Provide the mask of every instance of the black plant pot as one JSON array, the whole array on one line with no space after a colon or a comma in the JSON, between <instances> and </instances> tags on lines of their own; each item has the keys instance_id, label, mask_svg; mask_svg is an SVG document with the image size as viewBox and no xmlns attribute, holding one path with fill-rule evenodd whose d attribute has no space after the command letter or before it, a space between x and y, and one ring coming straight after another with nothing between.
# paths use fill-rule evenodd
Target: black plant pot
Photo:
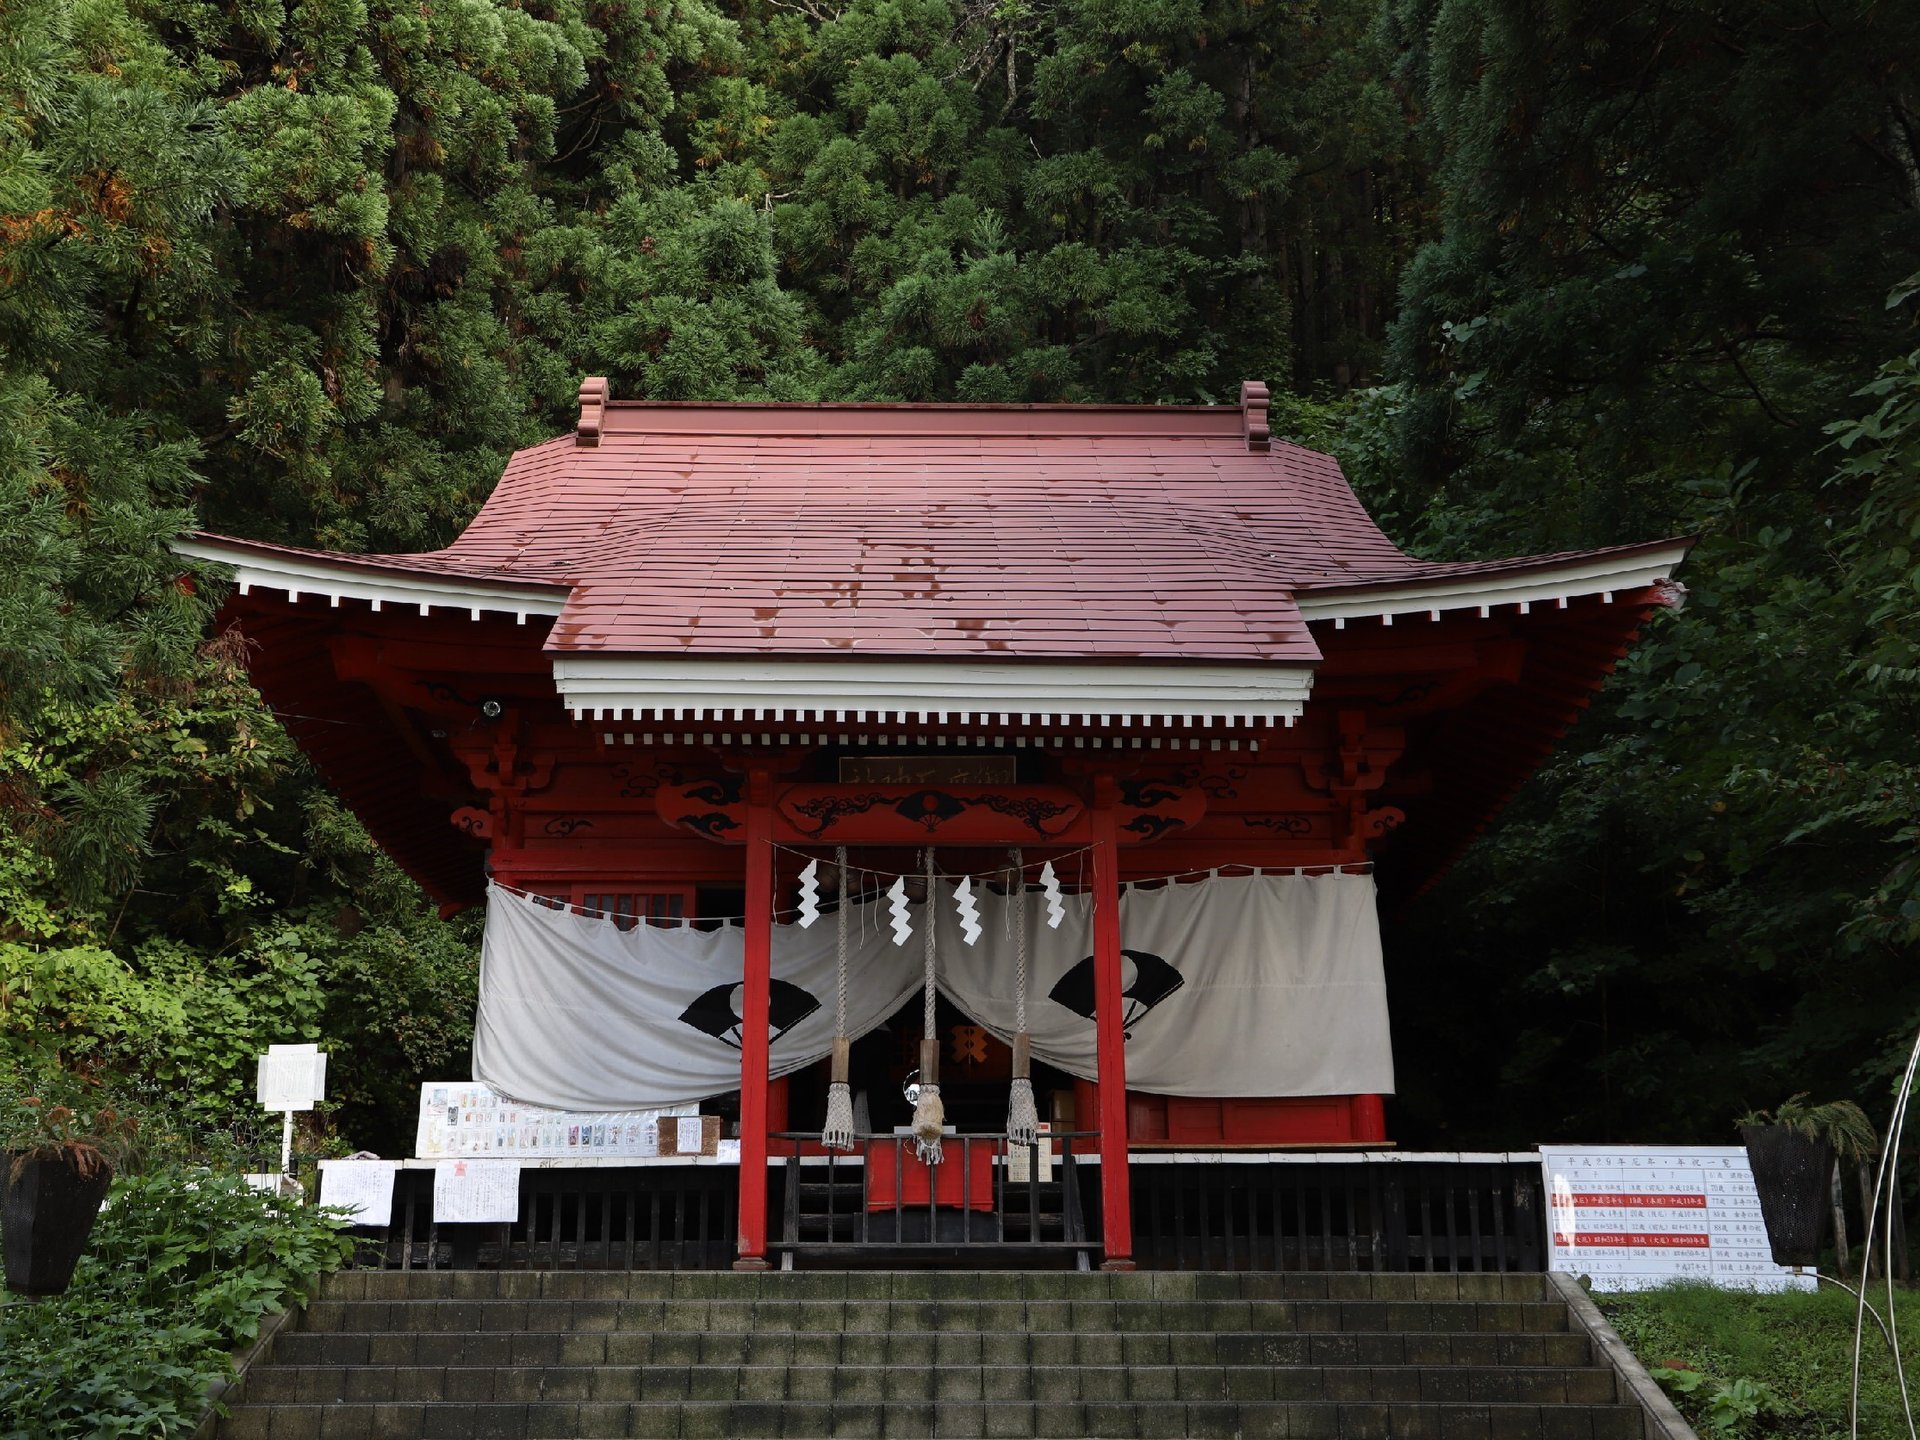
<instances>
[{"instance_id":1,"label":"black plant pot","mask_svg":"<svg viewBox=\"0 0 1920 1440\"><path fill-rule=\"evenodd\" d=\"M10 1151L0 1153L0 1258L4 1259L6 1287L18 1294L35 1297L58 1295L67 1289L110 1185L112 1171L104 1160L97 1160L86 1173L70 1151L26 1156Z\"/></svg>"},{"instance_id":2,"label":"black plant pot","mask_svg":"<svg viewBox=\"0 0 1920 1440\"><path fill-rule=\"evenodd\" d=\"M1825 1244L1829 1225L1833 1155L1830 1144L1782 1126L1741 1126L1741 1133L1746 1146L1774 1262L1784 1266L1816 1266Z\"/></svg>"}]
</instances>

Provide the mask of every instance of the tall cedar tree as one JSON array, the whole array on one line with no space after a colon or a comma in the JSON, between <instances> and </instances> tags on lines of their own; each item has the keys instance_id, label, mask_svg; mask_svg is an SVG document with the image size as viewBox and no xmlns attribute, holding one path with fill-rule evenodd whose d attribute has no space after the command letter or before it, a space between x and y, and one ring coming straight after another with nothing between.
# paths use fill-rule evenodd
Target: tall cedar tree
<instances>
[{"instance_id":1,"label":"tall cedar tree","mask_svg":"<svg viewBox=\"0 0 1920 1440\"><path fill-rule=\"evenodd\" d=\"M1920 788L1915 752L1912 376L1915 306L1888 300L1920 265L1920 9L1878 4L1530 4L1515 0L1397 0L1390 10L1442 202L1442 232L1409 267L1392 336L1399 465L1376 498L1420 546L1437 555L1493 546L1545 550L1698 531L1687 610L1657 624L1600 706L1500 828L1417 918L1395 981L1409 1078L1441 1071L1415 1118L1428 1135L1720 1139L1723 1117L1799 1089L1882 1102L1881 1074L1920 1018L1920 896L1913 867ZM1508 1046L1459 1048L1449 1041L1486 1010L1516 1019ZM1489 1097L1478 1112L1458 1104L1462 1091Z\"/></svg>"}]
</instances>

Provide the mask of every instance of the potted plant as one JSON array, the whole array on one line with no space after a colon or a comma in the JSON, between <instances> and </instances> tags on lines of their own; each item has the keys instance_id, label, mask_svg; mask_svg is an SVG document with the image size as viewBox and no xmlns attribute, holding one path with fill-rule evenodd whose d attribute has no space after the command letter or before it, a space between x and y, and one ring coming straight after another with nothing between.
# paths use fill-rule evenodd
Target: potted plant
<instances>
[{"instance_id":1,"label":"potted plant","mask_svg":"<svg viewBox=\"0 0 1920 1440\"><path fill-rule=\"evenodd\" d=\"M1794 1095L1773 1111L1757 1110L1741 1117L1736 1123L1746 1146L1774 1263L1797 1268L1817 1265L1826 1240L1831 1203L1831 1183L1836 1157L1860 1157L1873 1151L1877 1140L1870 1121L1857 1105L1848 1100L1808 1106L1805 1092Z\"/></svg>"},{"instance_id":2,"label":"potted plant","mask_svg":"<svg viewBox=\"0 0 1920 1440\"><path fill-rule=\"evenodd\" d=\"M114 1174L109 1156L131 1139L136 1124L125 1112L65 1072L53 1072L34 1086L15 1076L0 1081L0 1260L4 1265L6 1287L15 1293L36 1298L62 1293L70 1282Z\"/></svg>"}]
</instances>

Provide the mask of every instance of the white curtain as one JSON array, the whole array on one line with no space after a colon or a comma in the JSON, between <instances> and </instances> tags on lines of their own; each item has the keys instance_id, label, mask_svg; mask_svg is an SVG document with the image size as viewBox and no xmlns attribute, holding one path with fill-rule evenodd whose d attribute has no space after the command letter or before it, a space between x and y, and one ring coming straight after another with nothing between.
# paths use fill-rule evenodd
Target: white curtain
<instances>
[{"instance_id":1,"label":"white curtain","mask_svg":"<svg viewBox=\"0 0 1920 1440\"><path fill-rule=\"evenodd\" d=\"M1374 886L1368 875L1246 875L1122 890L1123 987L1129 991L1126 1067L1129 1088L1173 1096L1234 1097L1392 1093L1394 1081ZM1063 983L1068 1000L1086 1000L1091 974L1090 904L1086 896L1065 897L1067 917L1058 931L1047 930L1040 896L1029 894L1026 907L1029 966L1028 1016L1034 1056L1075 1076L1097 1079L1095 1022L1050 995ZM991 895L981 909L987 932L975 948L962 944L950 900L939 907L938 943L940 987L961 1010L1004 1040L1014 1032L1012 906Z\"/></svg>"},{"instance_id":2,"label":"white curtain","mask_svg":"<svg viewBox=\"0 0 1920 1440\"><path fill-rule=\"evenodd\" d=\"M711 931L638 925L624 930L610 920L584 917L496 887L490 887L473 1054L474 1079L507 1096L544 1107L576 1111L652 1109L704 1098L740 1087L738 1027L715 1029L741 1009L735 990L744 976L744 931L732 925ZM771 974L795 989L777 994L769 1064L775 1078L803 1068L829 1053L834 1031L835 923L830 915L810 929L776 926ZM921 984L920 951L856 946L859 959L849 991L849 1030L856 1037L884 1022ZM807 1012L782 1029L780 1022L802 1008Z\"/></svg>"},{"instance_id":3,"label":"white curtain","mask_svg":"<svg viewBox=\"0 0 1920 1440\"><path fill-rule=\"evenodd\" d=\"M1225 1097L1390 1093L1393 1075L1373 882L1369 876L1248 875L1124 890L1121 911L1128 1086L1160 1094ZM743 931L733 926L710 932L587 919L495 887L490 893L474 1051L475 1079L529 1103L574 1110L640 1109L678 1103L738 1088L737 986L743 973ZM1030 1027L1034 1056L1073 1075L1096 1079L1089 898L1065 896L1066 918L1057 930L1045 926L1045 902L1036 890L1025 898ZM1003 1039L1013 1034L1016 945L1013 899L975 886L983 932L976 946L964 944L950 885L940 884L934 902L938 984L963 1012ZM777 1078L827 1056L833 1031L836 919L826 914L814 927L776 926L773 942L774 1018L770 1068ZM921 984L924 905L913 906L914 936L895 947L883 904L857 905L849 961L849 1032L857 1037L885 1021Z\"/></svg>"}]
</instances>

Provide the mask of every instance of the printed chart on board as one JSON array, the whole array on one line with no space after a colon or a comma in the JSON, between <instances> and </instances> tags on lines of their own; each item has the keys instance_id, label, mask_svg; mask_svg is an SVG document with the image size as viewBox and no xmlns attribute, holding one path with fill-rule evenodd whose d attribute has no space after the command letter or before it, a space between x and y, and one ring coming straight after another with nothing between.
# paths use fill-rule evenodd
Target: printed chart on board
<instances>
[{"instance_id":1,"label":"printed chart on board","mask_svg":"<svg viewBox=\"0 0 1920 1440\"><path fill-rule=\"evenodd\" d=\"M1773 1262L1746 1152L1743 1147L1540 1147L1547 1194L1551 1270L1589 1276L1596 1290L1640 1289L1680 1280L1701 1281L1725 1288L1772 1290L1816 1288L1812 1273L1797 1275Z\"/></svg>"}]
</instances>

